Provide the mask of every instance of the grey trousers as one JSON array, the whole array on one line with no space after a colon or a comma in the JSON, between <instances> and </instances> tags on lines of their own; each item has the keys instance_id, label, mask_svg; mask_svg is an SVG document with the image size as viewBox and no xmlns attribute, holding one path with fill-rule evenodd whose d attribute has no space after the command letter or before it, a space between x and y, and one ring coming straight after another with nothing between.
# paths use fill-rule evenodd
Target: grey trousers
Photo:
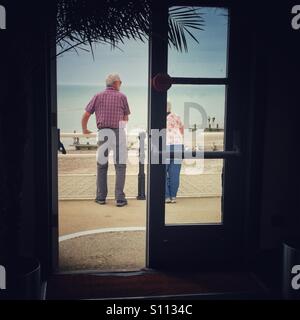
<instances>
[{"instance_id":1,"label":"grey trousers","mask_svg":"<svg viewBox=\"0 0 300 320\"><path fill-rule=\"evenodd\" d=\"M97 158L97 184L96 199L101 200L106 199L108 191L107 184L108 159L109 153L112 149L113 153L114 164L116 173L115 184L115 200L125 200L125 195L124 190L126 174L126 165L128 152L127 151L127 143L125 130L121 128L119 129L112 129L106 128L98 130L98 138L97 145L98 143Z\"/></svg>"}]
</instances>

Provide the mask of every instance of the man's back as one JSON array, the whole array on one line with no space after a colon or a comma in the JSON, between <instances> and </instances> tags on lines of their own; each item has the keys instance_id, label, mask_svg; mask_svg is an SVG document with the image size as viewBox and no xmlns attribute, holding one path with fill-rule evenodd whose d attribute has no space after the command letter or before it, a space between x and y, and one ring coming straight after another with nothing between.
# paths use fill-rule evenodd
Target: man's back
<instances>
[{"instance_id":1,"label":"man's back","mask_svg":"<svg viewBox=\"0 0 300 320\"><path fill-rule=\"evenodd\" d=\"M105 90L95 95L91 101L90 101L85 110L91 114L95 113L97 125L98 128L119 128L120 124L124 119L124 117L130 114L130 110L128 104L126 95L117 90L112 87L107 87Z\"/></svg>"},{"instance_id":2,"label":"man's back","mask_svg":"<svg viewBox=\"0 0 300 320\"><path fill-rule=\"evenodd\" d=\"M99 147L97 151L97 188L95 201L101 205L106 204L106 199L108 190L107 185L108 157L109 151L113 149L116 174L115 189L116 206L121 207L127 205L127 201L125 197L124 189L126 174L127 148L126 135L126 131L122 128L128 120L128 116L130 112L126 96L119 91L122 83L119 74L109 74L106 79L106 90L95 95L86 108L82 120L82 130L84 134L88 134L92 133L86 128L91 114L95 113L98 130L98 138L97 142ZM109 133L115 133L115 140L111 135L107 135L107 131L106 127L110 129Z\"/></svg>"}]
</instances>

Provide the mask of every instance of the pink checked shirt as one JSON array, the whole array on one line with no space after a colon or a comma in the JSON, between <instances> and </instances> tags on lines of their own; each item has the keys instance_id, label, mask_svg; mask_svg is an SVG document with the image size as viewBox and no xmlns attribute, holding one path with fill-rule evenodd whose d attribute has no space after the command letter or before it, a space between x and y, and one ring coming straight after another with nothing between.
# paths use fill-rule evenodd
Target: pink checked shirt
<instances>
[{"instance_id":1,"label":"pink checked shirt","mask_svg":"<svg viewBox=\"0 0 300 320\"><path fill-rule=\"evenodd\" d=\"M183 134L184 126L179 116L174 113L170 113L167 117L167 128L166 143L167 145L178 144L183 144Z\"/></svg>"},{"instance_id":2,"label":"pink checked shirt","mask_svg":"<svg viewBox=\"0 0 300 320\"><path fill-rule=\"evenodd\" d=\"M94 96L85 109L88 113L92 114L95 113L97 126L99 128L118 128L124 126L124 121L123 123L124 116L129 115L130 111L126 95L118 91L111 87L107 87L104 91L99 93Z\"/></svg>"}]
</instances>

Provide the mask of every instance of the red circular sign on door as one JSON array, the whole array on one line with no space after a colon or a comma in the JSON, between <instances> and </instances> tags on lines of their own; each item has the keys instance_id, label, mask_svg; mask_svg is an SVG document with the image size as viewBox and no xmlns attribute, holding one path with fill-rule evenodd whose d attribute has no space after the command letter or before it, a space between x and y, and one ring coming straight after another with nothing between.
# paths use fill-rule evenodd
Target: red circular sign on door
<instances>
[{"instance_id":1,"label":"red circular sign on door","mask_svg":"<svg viewBox=\"0 0 300 320\"><path fill-rule=\"evenodd\" d=\"M162 73L157 73L159 74L155 75L152 81L152 84L155 90L159 92L166 92L172 85L172 79L168 74Z\"/></svg>"}]
</instances>

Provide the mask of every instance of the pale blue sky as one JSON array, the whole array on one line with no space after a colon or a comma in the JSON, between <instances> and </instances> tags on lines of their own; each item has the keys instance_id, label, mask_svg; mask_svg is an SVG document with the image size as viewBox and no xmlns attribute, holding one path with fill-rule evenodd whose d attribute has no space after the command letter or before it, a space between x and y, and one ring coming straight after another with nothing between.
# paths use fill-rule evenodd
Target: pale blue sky
<instances>
[{"instance_id":1,"label":"pale blue sky","mask_svg":"<svg viewBox=\"0 0 300 320\"><path fill-rule=\"evenodd\" d=\"M124 44L119 45L123 51L116 49L111 49L110 45L97 45L94 49L95 61L90 52L80 51L78 56L75 52L69 52L58 58L58 84L104 85L106 75L113 72L117 72L121 75L124 86L147 86L148 66L148 43L143 43L140 41L126 40ZM224 11L219 10L213 9L200 9L205 21L204 31L192 31L200 43L196 43L187 35L189 52L187 53L180 53L173 49L169 51L169 62L168 71L171 76L212 77L221 77L225 76L227 37L227 18L224 14Z\"/></svg>"}]
</instances>

